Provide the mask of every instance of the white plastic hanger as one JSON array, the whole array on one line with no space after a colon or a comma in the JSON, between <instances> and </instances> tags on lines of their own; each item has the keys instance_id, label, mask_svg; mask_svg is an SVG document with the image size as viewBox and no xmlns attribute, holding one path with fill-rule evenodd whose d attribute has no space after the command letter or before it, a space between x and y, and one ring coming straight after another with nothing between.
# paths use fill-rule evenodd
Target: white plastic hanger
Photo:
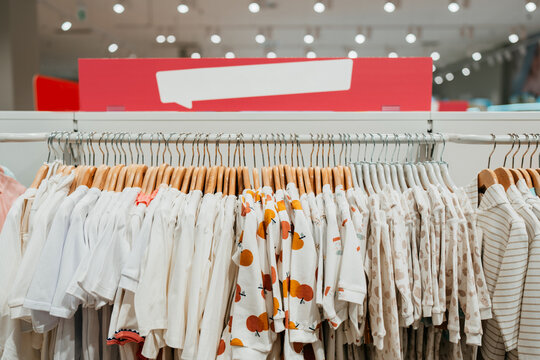
<instances>
[{"instance_id":1,"label":"white plastic hanger","mask_svg":"<svg viewBox=\"0 0 540 360\"><path fill-rule=\"evenodd\" d=\"M373 149L372 151L370 160L369 165L367 168L368 170L368 174L371 179L372 184L374 189L375 189L376 193L380 193L381 191L381 187L379 181L376 167L374 163L373 162L373 157L375 149L375 144L374 135L370 134L373 144Z\"/></svg>"},{"instance_id":2,"label":"white plastic hanger","mask_svg":"<svg viewBox=\"0 0 540 360\"><path fill-rule=\"evenodd\" d=\"M448 163L446 163L443 159L443 155L445 148L445 142L444 135L439 133L438 135L440 135L442 139L443 143L443 148L441 152L439 161L439 165L442 175L443 180L447 187L454 192L457 190L457 186L454 183L450 176L448 168Z\"/></svg>"},{"instance_id":3,"label":"white plastic hanger","mask_svg":"<svg viewBox=\"0 0 540 360\"><path fill-rule=\"evenodd\" d=\"M400 180L401 180L398 172L398 165L395 159L399 160L399 152L398 148L400 149L401 145L399 141L399 136L396 134L394 134L394 142L395 140L394 148L390 160L390 164L389 166L391 175L390 176L391 180L393 184L393 188L401 192L405 191L406 187L405 180L403 177L403 184ZM396 150L398 154L397 158L395 158ZM401 175L403 176L403 170L401 167Z\"/></svg>"}]
</instances>

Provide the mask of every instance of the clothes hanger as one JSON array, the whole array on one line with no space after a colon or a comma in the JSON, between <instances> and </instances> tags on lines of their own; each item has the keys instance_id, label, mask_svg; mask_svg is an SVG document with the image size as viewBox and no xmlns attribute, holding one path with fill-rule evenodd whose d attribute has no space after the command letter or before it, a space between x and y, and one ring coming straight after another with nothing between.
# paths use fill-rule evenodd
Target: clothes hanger
<instances>
[{"instance_id":1,"label":"clothes hanger","mask_svg":"<svg viewBox=\"0 0 540 360\"><path fill-rule=\"evenodd\" d=\"M386 177L384 172L384 168L380 160L382 154L385 146L383 136L379 133L375 134L378 135L381 141L382 145L376 163L374 163L374 168L376 172L376 177L378 181L380 188L383 189L387 187L388 185ZM374 144L374 150L372 151L375 151L375 141Z\"/></svg>"},{"instance_id":2,"label":"clothes hanger","mask_svg":"<svg viewBox=\"0 0 540 360\"><path fill-rule=\"evenodd\" d=\"M478 175L478 188L480 193L485 193L486 190L491 186L498 183L497 175L494 171L490 169L490 165L492 156L496 148L496 136L493 134L491 134L493 138L493 148L490 154L489 153L487 168L481 171Z\"/></svg>"},{"instance_id":3,"label":"clothes hanger","mask_svg":"<svg viewBox=\"0 0 540 360\"><path fill-rule=\"evenodd\" d=\"M415 135L415 140L418 145L416 156L416 163L413 167L413 176L418 179L423 188L426 190L431 183L426 172L426 170L422 162L421 144L418 132Z\"/></svg>"},{"instance_id":4,"label":"clothes hanger","mask_svg":"<svg viewBox=\"0 0 540 360\"><path fill-rule=\"evenodd\" d=\"M395 159L396 152L398 152L398 157L399 159L399 155L398 148L400 148L399 136L395 133L393 134L394 138L394 148L390 158L389 166L390 172L390 180L393 186L393 188L402 193L405 189L401 187L398 176L397 167Z\"/></svg>"},{"instance_id":5,"label":"clothes hanger","mask_svg":"<svg viewBox=\"0 0 540 360\"><path fill-rule=\"evenodd\" d=\"M363 169L364 172L370 180L374 190L376 193L380 193L381 189L378 177L377 176L376 167L374 163L373 162L373 157L375 150L376 145L373 134L369 134L371 138L373 145L373 147L369 163L367 163L367 166L364 166Z\"/></svg>"},{"instance_id":6,"label":"clothes hanger","mask_svg":"<svg viewBox=\"0 0 540 360\"><path fill-rule=\"evenodd\" d=\"M199 133L195 133L193 138L191 152L192 156L190 164L191 164L187 169L184 178L182 182L182 187L181 191L186 194L194 189L196 179L194 182L193 178L196 178L197 169L194 165L195 143L200 135ZM184 157L183 162L183 166L185 161L186 157ZM190 185L193 183L193 186Z\"/></svg>"},{"instance_id":7,"label":"clothes hanger","mask_svg":"<svg viewBox=\"0 0 540 360\"><path fill-rule=\"evenodd\" d=\"M432 163L434 150L435 150L435 145L428 144L427 136L424 132L422 134L425 145L426 153L426 158L423 163L425 169L429 180L431 184L436 185L442 185L435 173L434 168Z\"/></svg>"},{"instance_id":8,"label":"clothes hanger","mask_svg":"<svg viewBox=\"0 0 540 360\"><path fill-rule=\"evenodd\" d=\"M405 134L407 137L407 150L404 168L404 172L406 181L409 188L410 187L411 188L416 186L420 186L420 183L416 181L416 180L413 173L412 154L414 145L413 146L412 139L412 135L410 134ZM409 160L409 155L410 157L411 160Z\"/></svg>"},{"instance_id":9,"label":"clothes hanger","mask_svg":"<svg viewBox=\"0 0 540 360\"><path fill-rule=\"evenodd\" d=\"M521 141L519 135L518 135L514 133L509 135L513 136L518 143L518 148L512 156L512 167L510 168L509 169L514 179L514 184L519 180L524 178L523 174L517 169L515 167L515 157L518 152L519 152L521 145Z\"/></svg>"},{"instance_id":10,"label":"clothes hanger","mask_svg":"<svg viewBox=\"0 0 540 360\"><path fill-rule=\"evenodd\" d=\"M37 189L43 180L47 175L49 171L49 167L51 152L52 134L54 133L50 133L47 139L48 154L46 163L40 166L30 186L30 188L32 188Z\"/></svg>"},{"instance_id":11,"label":"clothes hanger","mask_svg":"<svg viewBox=\"0 0 540 360\"><path fill-rule=\"evenodd\" d=\"M535 189L536 194L540 194L540 174L536 169L532 168L533 159L533 155L535 154L538 149L539 141L539 134L531 134L529 135L534 136L536 144L534 151L531 153L529 161L529 168L526 169L530 176L532 180L533 186Z\"/></svg>"},{"instance_id":12,"label":"clothes hanger","mask_svg":"<svg viewBox=\"0 0 540 360\"><path fill-rule=\"evenodd\" d=\"M372 195L376 193L376 189L375 189L371 179L369 167L369 163L366 160L368 144L367 140L367 136L364 132L363 137L364 135L363 142L365 143L364 156L363 160L361 163L361 171L359 172L362 176L362 180L365 186L365 190L366 190L368 195Z\"/></svg>"},{"instance_id":13,"label":"clothes hanger","mask_svg":"<svg viewBox=\"0 0 540 360\"><path fill-rule=\"evenodd\" d=\"M322 174L321 169L319 166L319 157L318 157L320 145L320 136L318 133L316 142L317 144L316 162L315 167L312 167L312 162L311 157L313 153L315 147L315 143L312 143L312 149L310 157L310 172L308 171L310 178L310 182L315 185L315 194L317 195L322 193ZM313 135L312 138L313 142Z\"/></svg>"},{"instance_id":14,"label":"clothes hanger","mask_svg":"<svg viewBox=\"0 0 540 360\"><path fill-rule=\"evenodd\" d=\"M240 143L239 135L238 133L237 137L234 154L233 155L233 168L236 163L236 154L238 150L238 160L239 164L236 171L237 179L237 190L238 194L236 195L239 195L243 193L245 189L245 185L243 179L243 168L241 164Z\"/></svg>"},{"instance_id":15,"label":"clothes hanger","mask_svg":"<svg viewBox=\"0 0 540 360\"><path fill-rule=\"evenodd\" d=\"M389 143L389 137L387 133L383 141L384 157L384 161L382 162L381 163L384 175L385 182L393 189L395 190L399 190L399 187L396 187L394 181L392 177L391 171L387 156L388 155ZM378 156L382 155L382 150L381 149L381 154ZM382 139L382 134L381 136L381 141Z\"/></svg>"},{"instance_id":16,"label":"clothes hanger","mask_svg":"<svg viewBox=\"0 0 540 360\"><path fill-rule=\"evenodd\" d=\"M345 161L351 175L351 180L354 188L358 188L359 186L356 171L356 167L352 160L352 155L353 145L352 138L350 134L345 134L343 135L347 137L347 143L348 147L346 147ZM348 154L347 152L348 149Z\"/></svg>"},{"instance_id":17,"label":"clothes hanger","mask_svg":"<svg viewBox=\"0 0 540 360\"><path fill-rule=\"evenodd\" d=\"M527 147L521 158L521 165L519 169L518 167L518 171L522 174L529 189L533 188L534 187L532 178L531 177L528 171L524 167L524 160L525 156L529 150L530 149L531 143L530 138L528 134L524 134L527 140ZM520 136L517 133L516 136Z\"/></svg>"},{"instance_id":18,"label":"clothes hanger","mask_svg":"<svg viewBox=\"0 0 540 360\"><path fill-rule=\"evenodd\" d=\"M503 166L496 169L494 171L497 177L498 182L502 185L506 191L510 185L514 185L515 184L514 177L513 173L508 169L505 167L508 155L511 153L514 147L515 143L515 138L513 135L509 135L512 137L512 146L508 153L506 153L503 164Z\"/></svg>"},{"instance_id":19,"label":"clothes hanger","mask_svg":"<svg viewBox=\"0 0 540 360\"><path fill-rule=\"evenodd\" d=\"M454 191L448 187L445 182L442 176L441 169L441 161L434 160L436 159L437 143L433 133L429 133L432 141L433 151L431 164L438 182L442 187L446 188L451 191ZM445 143L444 137L443 139L441 136L443 143Z\"/></svg>"}]
</instances>

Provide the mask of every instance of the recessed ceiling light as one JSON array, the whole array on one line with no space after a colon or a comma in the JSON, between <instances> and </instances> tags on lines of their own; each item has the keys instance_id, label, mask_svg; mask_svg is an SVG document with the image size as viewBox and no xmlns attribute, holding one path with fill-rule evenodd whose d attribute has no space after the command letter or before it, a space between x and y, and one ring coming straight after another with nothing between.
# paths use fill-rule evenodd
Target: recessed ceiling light
<instances>
[{"instance_id":1,"label":"recessed ceiling light","mask_svg":"<svg viewBox=\"0 0 540 360\"><path fill-rule=\"evenodd\" d=\"M472 59L475 61L480 61L482 58L482 54L479 52L474 52L472 55Z\"/></svg>"},{"instance_id":2,"label":"recessed ceiling light","mask_svg":"<svg viewBox=\"0 0 540 360\"><path fill-rule=\"evenodd\" d=\"M383 9L388 13L391 13L395 11L396 7L396 5L391 1L387 1L384 5Z\"/></svg>"},{"instance_id":3,"label":"recessed ceiling light","mask_svg":"<svg viewBox=\"0 0 540 360\"><path fill-rule=\"evenodd\" d=\"M348 57L351 58L356 58L358 57L358 53L354 50L350 50L348 53Z\"/></svg>"},{"instance_id":4,"label":"recessed ceiling light","mask_svg":"<svg viewBox=\"0 0 540 360\"><path fill-rule=\"evenodd\" d=\"M115 43L113 43L108 46L108 51L111 53L113 53L117 51L118 49L118 45Z\"/></svg>"},{"instance_id":5,"label":"recessed ceiling light","mask_svg":"<svg viewBox=\"0 0 540 360\"><path fill-rule=\"evenodd\" d=\"M443 82L443 78L441 76L437 76L434 78L434 82L438 85L442 84Z\"/></svg>"},{"instance_id":6,"label":"recessed ceiling light","mask_svg":"<svg viewBox=\"0 0 540 360\"><path fill-rule=\"evenodd\" d=\"M460 4L455 1L451 1L448 5L448 10L453 13L455 13L459 11L460 9Z\"/></svg>"},{"instance_id":7,"label":"recessed ceiling light","mask_svg":"<svg viewBox=\"0 0 540 360\"><path fill-rule=\"evenodd\" d=\"M398 56L399 55L395 52L390 52L388 55L389 58L397 58Z\"/></svg>"},{"instance_id":8,"label":"recessed ceiling light","mask_svg":"<svg viewBox=\"0 0 540 360\"><path fill-rule=\"evenodd\" d=\"M120 3L117 3L113 5L113 11L118 14L122 14L125 10L125 6Z\"/></svg>"},{"instance_id":9,"label":"recessed ceiling light","mask_svg":"<svg viewBox=\"0 0 540 360\"><path fill-rule=\"evenodd\" d=\"M249 11L252 13L258 13L260 10L260 5L256 2L251 2L248 6Z\"/></svg>"},{"instance_id":10,"label":"recessed ceiling light","mask_svg":"<svg viewBox=\"0 0 540 360\"><path fill-rule=\"evenodd\" d=\"M326 8L325 4L319 1L314 4L313 8L316 13L322 13L324 12Z\"/></svg>"},{"instance_id":11,"label":"recessed ceiling light","mask_svg":"<svg viewBox=\"0 0 540 360\"><path fill-rule=\"evenodd\" d=\"M313 43L315 38L314 37L312 34L306 34L304 37L304 42L307 44L311 44Z\"/></svg>"},{"instance_id":12,"label":"recessed ceiling light","mask_svg":"<svg viewBox=\"0 0 540 360\"><path fill-rule=\"evenodd\" d=\"M191 58L195 59L199 59L201 58L201 54L198 52L194 52L191 54Z\"/></svg>"},{"instance_id":13,"label":"recessed ceiling light","mask_svg":"<svg viewBox=\"0 0 540 360\"><path fill-rule=\"evenodd\" d=\"M461 71L464 76L469 76L470 74L471 73L469 68L467 67L463 67Z\"/></svg>"},{"instance_id":14,"label":"recessed ceiling light","mask_svg":"<svg viewBox=\"0 0 540 360\"><path fill-rule=\"evenodd\" d=\"M309 51L306 53L306 57L309 58L316 58L317 56L315 52L313 51Z\"/></svg>"},{"instance_id":15,"label":"recessed ceiling light","mask_svg":"<svg viewBox=\"0 0 540 360\"><path fill-rule=\"evenodd\" d=\"M432 68L432 72L435 72L437 68L436 67L433 63Z\"/></svg>"},{"instance_id":16,"label":"recessed ceiling light","mask_svg":"<svg viewBox=\"0 0 540 360\"><path fill-rule=\"evenodd\" d=\"M276 58L277 56L277 54L273 51L269 51L268 53L267 51L266 57L269 58Z\"/></svg>"},{"instance_id":17,"label":"recessed ceiling light","mask_svg":"<svg viewBox=\"0 0 540 360\"><path fill-rule=\"evenodd\" d=\"M166 36L161 34L156 36L156 42L161 44L165 42L166 40Z\"/></svg>"},{"instance_id":18,"label":"recessed ceiling light","mask_svg":"<svg viewBox=\"0 0 540 360\"><path fill-rule=\"evenodd\" d=\"M535 2L533 1L528 1L525 5L526 11L530 12L534 12L536 10L537 6Z\"/></svg>"},{"instance_id":19,"label":"recessed ceiling light","mask_svg":"<svg viewBox=\"0 0 540 360\"><path fill-rule=\"evenodd\" d=\"M220 35L218 34L212 34L210 37L211 42L215 44L217 44L221 43L222 40Z\"/></svg>"},{"instance_id":20,"label":"recessed ceiling light","mask_svg":"<svg viewBox=\"0 0 540 360\"><path fill-rule=\"evenodd\" d=\"M175 35L168 35L167 38L167 42L169 43L173 43L177 40L176 39Z\"/></svg>"},{"instance_id":21,"label":"recessed ceiling light","mask_svg":"<svg viewBox=\"0 0 540 360\"><path fill-rule=\"evenodd\" d=\"M447 73L445 76L446 80L450 82L451 81L454 79L454 75L451 73Z\"/></svg>"},{"instance_id":22,"label":"recessed ceiling light","mask_svg":"<svg viewBox=\"0 0 540 360\"><path fill-rule=\"evenodd\" d=\"M73 24L69 21L66 21L61 24L61 28L63 31L67 31L71 29L72 25Z\"/></svg>"},{"instance_id":23,"label":"recessed ceiling light","mask_svg":"<svg viewBox=\"0 0 540 360\"><path fill-rule=\"evenodd\" d=\"M366 36L360 33L355 36L355 42L359 44L363 44L366 40Z\"/></svg>"},{"instance_id":24,"label":"recessed ceiling light","mask_svg":"<svg viewBox=\"0 0 540 360\"><path fill-rule=\"evenodd\" d=\"M186 4L185 4L181 3L183 4L179 4L177 8L177 11L182 14L185 14L189 12L189 6Z\"/></svg>"},{"instance_id":25,"label":"recessed ceiling light","mask_svg":"<svg viewBox=\"0 0 540 360\"><path fill-rule=\"evenodd\" d=\"M432 60L434 61L438 61L440 58L440 53L436 51L433 51L430 56L431 56Z\"/></svg>"},{"instance_id":26,"label":"recessed ceiling light","mask_svg":"<svg viewBox=\"0 0 540 360\"><path fill-rule=\"evenodd\" d=\"M225 58L230 59L235 58L235 56L234 52L230 51L229 51L225 54Z\"/></svg>"},{"instance_id":27,"label":"recessed ceiling light","mask_svg":"<svg viewBox=\"0 0 540 360\"><path fill-rule=\"evenodd\" d=\"M266 40L265 36L262 34L257 34L255 37L255 41L259 44L263 44Z\"/></svg>"},{"instance_id":28,"label":"recessed ceiling light","mask_svg":"<svg viewBox=\"0 0 540 360\"><path fill-rule=\"evenodd\" d=\"M519 40L519 36L515 33L513 33L508 36L508 40L512 43L517 43Z\"/></svg>"},{"instance_id":29,"label":"recessed ceiling light","mask_svg":"<svg viewBox=\"0 0 540 360\"><path fill-rule=\"evenodd\" d=\"M408 33L405 38L406 42L410 44L411 44L415 43L417 39L416 35L412 33Z\"/></svg>"}]
</instances>

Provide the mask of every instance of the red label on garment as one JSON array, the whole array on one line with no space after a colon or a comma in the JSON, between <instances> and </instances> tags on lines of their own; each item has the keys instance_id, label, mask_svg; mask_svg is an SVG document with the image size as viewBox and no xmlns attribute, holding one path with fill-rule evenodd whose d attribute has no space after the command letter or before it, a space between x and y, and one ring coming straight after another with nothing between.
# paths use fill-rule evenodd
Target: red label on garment
<instances>
[{"instance_id":1,"label":"red label on garment","mask_svg":"<svg viewBox=\"0 0 540 360\"><path fill-rule=\"evenodd\" d=\"M201 59L178 58L174 59L79 59L80 102L82 111L396 111L429 111L431 106L432 80L432 58L393 58L323 59L288 58L274 59L259 58L229 59L216 58Z\"/></svg>"}]
</instances>

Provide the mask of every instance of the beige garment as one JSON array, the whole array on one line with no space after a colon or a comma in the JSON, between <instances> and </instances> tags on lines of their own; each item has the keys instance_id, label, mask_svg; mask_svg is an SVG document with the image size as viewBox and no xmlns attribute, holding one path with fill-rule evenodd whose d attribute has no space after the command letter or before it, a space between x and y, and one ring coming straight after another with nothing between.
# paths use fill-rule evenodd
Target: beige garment
<instances>
[{"instance_id":1,"label":"beige garment","mask_svg":"<svg viewBox=\"0 0 540 360\"><path fill-rule=\"evenodd\" d=\"M506 351L511 351L517 347L519 328L519 317L527 262L528 250L528 238L524 221L513 209L509 203L502 185L496 184L488 188L483 196L478 209L478 230L482 239L483 261L486 280L490 294L492 298L494 319L486 320L481 352L484 359L503 359ZM473 183L466 189L474 208L478 203L478 193L476 177Z\"/></svg>"},{"instance_id":2,"label":"beige garment","mask_svg":"<svg viewBox=\"0 0 540 360\"><path fill-rule=\"evenodd\" d=\"M420 270L422 281L422 309L424 317L431 317L434 302L433 289L433 284L431 270L432 266L431 265L432 260L431 257L431 214L429 201L424 190L419 187L414 187L413 191L421 221L420 222L420 229L418 242L419 250L419 258Z\"/></svg>"},{"instance_id":3,"label":"beige garment","mask_svg":"<svg viewBox=\"0 0 540 360\"><path fill-rule=\"evenodd\" d=\"M391 246L391 256L392 260L395 285L398 291L397 298L397 304L399 312L399 322L405 326L410 326L414 319L413 315L414 311L412 302L407 261L407 253L408 241L403 210L401 206L399 194L388 186L383 191L381 198L381 203L386 214L388 228L389 242Z\"/></svg>"},{"instance_id":4,"label":"beige garment","mask_svg":"<svg viewBox=\"0 0 540 360\"><path fill-rule=\"evenodd\" d=\"M416 329L422 316L422 281L418 253L418 237L420 233L420 217L412 189L407 189L403 194L407 206L406 221L409 229L410 247L409 251L410 255L409 259L411 263L413 284L411 292L414 309L414 318L413 327Z\"/></svg>"},{"instance_id":5,"label":"beige garment","mask_svg":"<svg viewBox=\"0 0 540 360\"><path fill-rule=\"evenodd\" d=\"M465 231L466 236L469 240L469 246L471 250L472 259L473 263L475 280L479 302L480 315L482 320L492 319L491 301L487 287L481 256L481 244L478 238L477 225L477 215L470 202L464 190L461 188L455 192L454 202L459 202L459 206L455 205L460 217L464 218L465 224L463 228L459 228Z\"/></svg>"},{"instance_id":6,"label":"beige garment","mask_svg":"<svg viewBox=\"0 0 540 360\"><path fill-rule=\"evenodd\" d=\"M440 195L439 190L436 186L429 184L427 192L430 202L432 215L431 232L432 236L431 240L432 278L434 305L432 311L432 321L434 325L441 325L446 309L445 265L446 260L445 253L445 219L445 205L442 200Z\"/></svg>"}]
</instances>

